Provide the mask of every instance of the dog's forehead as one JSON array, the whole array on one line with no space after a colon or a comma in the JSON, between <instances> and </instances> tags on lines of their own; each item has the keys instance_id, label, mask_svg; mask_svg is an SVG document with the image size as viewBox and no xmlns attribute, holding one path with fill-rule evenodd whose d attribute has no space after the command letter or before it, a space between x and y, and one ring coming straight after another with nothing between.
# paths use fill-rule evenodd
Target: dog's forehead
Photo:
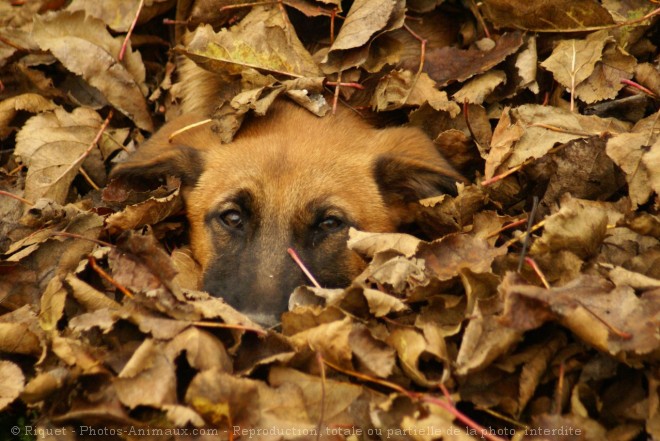
<instances>
[{"instance_id":1,"label":"dog's forehead","mask_svg":"<svg viewBox=\"0 0 660 441\"><path fill-rule=\"evenodd\" d=\"M238 188L246 188L265 193L264 197L280 195L290 200L294 194L303 199L322 194L349 194L355 199L361 199L358 195L363 192L373 192L376 188L373 172L373 161L371 155L358 152L349 155L346 151L330 151L320 148L298 148L294 141L283 145L266 144L257 146L244 143L228 146L207 156L207 167L199 180L199 187L208 189L216 194Z\"/></svg>"}]
</instances>

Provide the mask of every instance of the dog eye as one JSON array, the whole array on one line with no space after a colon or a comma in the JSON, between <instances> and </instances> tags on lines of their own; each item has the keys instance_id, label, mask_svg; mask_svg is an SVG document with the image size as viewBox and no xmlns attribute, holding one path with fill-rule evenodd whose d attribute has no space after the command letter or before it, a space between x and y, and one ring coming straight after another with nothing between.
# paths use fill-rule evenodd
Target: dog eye
<instances>
[{"instance_id":1,"label":"dog eye","mask_svg":"<svg viewBox=\"0 0 660 441\"><path fill-rule=\"evenodd\" d=\"M230 209L223 212L219 215L220 220L225 227L238 230L242 229L244 225L242 213L239 211L234 209Z\"/></svg>"},{"instance_id":2,"label":"dog eye","mask_svg":"<svg viewBox=\"0 0 660 441\"><path fill-rule=\"evenodd\" d=\"M317 225L317 229L325 233L332 233L338 231L344 227L344 222L340 219L334 216L328 216L320 221Z\"/></svg>"}]
</instances>

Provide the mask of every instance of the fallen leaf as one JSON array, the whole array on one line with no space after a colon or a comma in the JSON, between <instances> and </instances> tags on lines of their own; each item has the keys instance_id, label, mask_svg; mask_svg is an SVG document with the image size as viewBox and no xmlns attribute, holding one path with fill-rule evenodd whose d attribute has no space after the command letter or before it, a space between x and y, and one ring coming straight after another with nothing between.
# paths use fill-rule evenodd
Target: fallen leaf
<instances>
[{"instance_id":1,"label":"fallen leaf","mask_svg":"<svg viewBox=\"0 0 660 441\"><path fill-rule=\"evenodd\" d=\"M469 270L475 273L485 273L490 271L493 259L506 253L505 249L493 247L485 240L463 234L451 234L431 243L421 244L417 256L425 261L427 270L438 280L448 280L459 275L463 270Z\"/></svg>"},{"instance_id":2,"label":"fallen leaf","mask_svg":"<svg viewBox=\"0 0 660 441\"><path fill-rule=\"evenodd\" d=\"M83 77L89 84L101 91L107 100L144 130L153 131L153 125L146 103L145 69L139 52L131 50L129 46L124 59L120 62L118 58L122 43L120 39L113 38L107 31L103 22L80 11L71 13L63 11L35 18L32 36L42 49L50 51L72 72ZM78 55L82 53L87 55L83 57Z\"/></svg>"},{"instance_id":3,"label":"fallen leaf","mask_svg":"<svg viewBox=\"0 0 660 441\"><path fill-rule=\"evenodd\" d=\"M340 72L359 65L366 61L369 53L368 44L373 37L382 32L399 28L403 25L405 9L405 3L399 0L358 0L352 4L341 29L322 63L324 70L329 73Z\"/></svg>"},{"instance_id":4,"label":"fallen leaf","mask_svg":"<svg viewBox=\"0 0 660 441\"><path fill-rule=\"evenodd\" d=\"M426 103L435 110L442 110L449 113L451 117L457 116L460 112L459 106L454 103L449 101L446 92L437 90L435 82L428 77L428 75L422 72L419 76L408 70L396 70L391 72L381 79L376 89L372 99L372 107L377 111L384 111L396 109L405 106L420 106Z\"/></svg>"},{"instance_id":5,"label":"fallen leaf","mask_svg":"<svg viewBox=\"0 0 660 441\"><path fill-rule=\"evenodd\" d=\"M507 80L506 75L504 72L496 70L492 70L475 77L470 80L458 91L452 97L457 103L465 103L482 104L495 89L496 88L501 85L506 84Z\"/></svg>"},{"instance_id":6,"label":"fallen leaf","mask_svg":"<svg viewBox=\"0 0 660 441\"><path fill-rule=\"evenodd\" d=\"M484 5L484 12L488 19L495 23L498 28L514 27L519 29L537 31L550 31L555 32L565 30L579 30L589 27L601 26L613 23L612 17L605 8L598 3L587 0L562 0L545 3L531 3L524 0L485 0Z\"/></svg>"},{"instance_id":7,"label":"fallen leaf","mask_svg":"<svg viewBox=\"0 0 660 441\"><path fill-rule=\"evenodd\" d=\"M575 90L576 96L586 103L592 103L609 99L613 99L617 97L618 93L624 86L624 81L632 78L636 63L636 59L622 50L614 44L607 44L602 55L602 59L596 63L593 73L584 81L578 85Z\"/></svg>"},{"instance_id":8,"label":"fallen leaf","mask_svg":"<svg viewBox=\"0 0 660 441\"><path fill-rule=\"evenodd\" d=\"M166 404L176 404L176 382L175 367L172 361L167 358L161 349L161 345L153 340L149 339L144 341L115 380L114 387L121 402L132 409L140 405L151 406L158 408ZM149 390L149 394L145 394L144 390Z\"/></svg>"},{"instance_id":9,"label":"fallen leaf","mask_svg":"<svg viewBox=\"0 0 660 441\"><path fill-rule=\"evenodd\" d=\"M0 410L4 410L10 404L19 396L24 389L25 383L25 378L19 366L9 361L0 360Z\"/></svg>"},{"instance_id":10,"label":"fallen leaf","mask_svg":"<svg viewBox=\"0 0 660 441\"><path fill-rule=\"evenodd\" d=\"M65 204L73 180L84 163L79 161L85 151L92 142L101 126L101 119L97 113L92 110L84 108L76 108L71 114L62 109L58 108L51 112L44 113L30 118L23 128L17 135L16 154L28 168L28 173L25 191L25 197L33 201L43 197L49 198L61 204Z\"/></svg>"},{"instance_id":11,"label":"fallen leaf","mask_svg":"<svg viewBox=\"0 0 660 441\"><path fill-rule=\"evenodd\" d=\"M559 210L545 219L543 235L533 243L530 252L534 254L567 250L582 258L593 256L599 249L605 237L608 220L606 212L598 207L566 195L561 201Z\"/></svg>"},{"instance_id":12,"label":"fallen leaf","mask_svg":"<svg viewBox=\"0 0 660 441\"><path fill-rule=\"evenodd\" d=\"M208 70L233 74L240 74L249 69L256 69L264 73L279 74L289 78L310 77L320 77L320 71L305 48L282 18L282 14L278 7L259 6L255 8L237 25L229 29L222 29L219 33L214 32L211 26L201 26L196 29L187 47L178 49L198 64Z\"/></svg>"},{"instance_id":13,"label":"fallen leaf","mask_svg":"<svg viewBox=\"0 0 660 441\"><path fill-rule=\"evenodd\" d=\"M517 32L503 34L497 41L492 49L488 50L470 49L464 50L453 47L446 47L428 50L423 70L440 86L444 86L454 81L463 82L476 75L486 72L501 62L508 56L516 52L523 45L522 34ZM413 66L404 66L412 70Z\"/></svg>"}]
</instances>

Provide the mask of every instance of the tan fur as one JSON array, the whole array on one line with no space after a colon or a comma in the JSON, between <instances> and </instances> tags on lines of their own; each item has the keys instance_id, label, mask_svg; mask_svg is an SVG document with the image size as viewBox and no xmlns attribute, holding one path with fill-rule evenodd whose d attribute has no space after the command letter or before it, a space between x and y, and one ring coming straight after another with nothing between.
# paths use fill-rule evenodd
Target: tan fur
<instances>
[{"instance_id":1,"label":"tan fur","mask_svg":"<svg viewBox=\"0 0 660 441\"><path fill-rule=\"evenodd\" d=\"M293 104L277 103L266 117L250 120L231 144L222 144L209 124L187 130L169 139L170 133L204 118L204 114L185 115L166 125L127 162L116 167L113 176L134 178L166 173L180 175L188 182L185 195L193 254L204 270L207 289L223 291L213 293L224 297L232 290L241 292L228 297L234 305L264 322L273 323L280 313L291 289L306 280L286 255L287 247L292 246L308 259L315 276L324 284L346 283L361 271L364 264L357 255L345 248L348 226L375 232L395 231L405 220L410 197L397 194L398 189L410 193L415 200L440 191L434 187L441 176L462 179L442 157L431 142L419 130L407 128L374 129L348 109L342 109L337 115L320 118ZM239 238L216 221L218 215L234 208L244 212L249 209L237 205L236 192L249 193L254 214L249 217L254 224L247 233ZM346 220L346 228L330 235L319 234L316 225L319 216L334 216ZM282 285L277 278L291 278L289 285ZM232 278L230 287L217 278Z\"/></svg>"}]
</instances>

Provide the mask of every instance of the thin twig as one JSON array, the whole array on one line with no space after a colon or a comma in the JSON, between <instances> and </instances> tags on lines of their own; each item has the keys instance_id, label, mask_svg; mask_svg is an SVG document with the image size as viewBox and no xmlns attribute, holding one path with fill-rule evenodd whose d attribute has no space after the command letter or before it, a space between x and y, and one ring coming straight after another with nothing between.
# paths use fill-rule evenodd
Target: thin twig
<instances>
[{"instance_id":1,"label":"thin twig","mask_svg":"<svg viewBox=\"0 0 660 441\"><path fill-rule=\"evenodd\" d=\"M330 44L331 46L334 42L335 38L335 19L337 12L337 8L334 8L331 13L330 20Z\"/></svg>"},{"instance_id":2,"label":"thin twig","mask_svg":"<svg viewBox=\"0 0 660 441\"><path fill-rule=\"evenodd\" d=\"M115 248L113 244L97 239L90 238L79 234L62 231L56 231L51 233L51 236L58 236L77 239L84 240L95 243L102 246Z\"/></svg>"},{"instance_id":3,"label":"thin twig","mask_svg":"<svg viewBox=\"0 0 660 441\"><path fill-rule=\"evenodd\" d=\"M28 200L16 195L6 191L0 190L0 195L12 198L17 200L29 206L33 206L35 204L34 203Z\"/></svg>"},{"instance_id":4,"label":"thin twig","mask_svg":"<svg viewBox=\"0 0 660 441\"><path fill-rule=\"evenodd\" d=\"M486 23L478 7L473 0L470 0L470 8L472 11L477 20L483 29L485 34L487 38L491 38L491 36Z\"/></svg>"},{"instance_id":5,"label":"thin twig","mask_svg":"<svg viewBox=\"0 0 660 441\"><path fill-rule=\"evenodd\" d=\"M134 296L128 289L124 287L116 281L104 270L100 267L93 256L89 256L88 260L92 269L98 273L101 277L111 284L128 298L133 298Z\"/></svg>"},{"instance_id":6,"label":"thin twig","mask_svg":"<svg viewBox=\"0 0 660 441\"><path fill-rule=\"evenodd\" d=\"M654 92L638 83L628 79L621 79L620 82L640 91L646 94L655 99L657 99L658 95L654 93Z\"/></svg>"},{"instance_id":7,"label":"thin twig","mask_svg":"<svg viewBox=\"0 0 660 441\"><path fill-rule=\"evenodd\" d=\"M481 185L485 187L493 184L497 182L522 169L526 162L522 163L498 175L496 175L488 179L481 181Z\"/></svg>"},{"instance_id":8,"label":"thin twig","mask_svg":"<svg viewBox=\"0 0 660 441\"><path fill-rule=\"evenodd\" d=\"M263 1L247 3L227 5L219 8L218 12L223 12L227 10L237 9L251 7L255 6L270 5L274 5L281 2L275 0L273 1L269 0L267 1Z\"/></svg>"},{"instance_id":9,"label":"thin twig","mask_svg":"<svg viewBox=\"0 0 660 441\"><path fill-rule=\"evenodd\" d=\"M560 127L542 123L534 123L527 125L527 128L536 127L547 129L555 132L587 137L596 136L602 136L602 133L596 133L565 129Z\"/></svg>"},{"instance_id":10,"label":"thin twig","mask_svg":"<svg viewBox=\"0 0 660 441\"><path fill-rule=\"evenodd\" d=\"M521 241L519 240L524 240L528 233L524 233L517 237L515 237L503 244L504 245L502 246L507 248L515 243ZM535 225L529 230L529 234L533 233L539 229L544 227L546 220L544 219Z\"/></svg>"},{"instance_id":11,"label":"thin twig","mask_svg":"<svg viewBox=\"0 0 660 441\"><path fill-rule=\"evenodd\" d=\"M525 262L532 268L539 278L546 289L550 289L551 288L546 278L541 270L533 259L527 256L525 258Z\"/></svg>"},{"instance_id":12,"label":"thin twig","mask_svg":"<svg viewBox=\"0 0 660 441\"><path fill-rule=\"evenodd\" d=\"M94 147L96 146L107 127L113 115L112 109L111 110L94 138L87 148L70 166L66 168L64 172L60 174L57 178L53 180L51 184L59 181L62 179L76 167L83 163Z\"/></svg>"},{"instance_id":13,"label":"thin twig","mask_svg":"<svg viewBox=\"0 0 660 441\"><path fill-rule=\"evenodd\" d=\"M340 70L337 75L337 85L334 90L332 112L333 115L336 114L337 104L338 106L340 88L339 84L341 84L342 71Z\"/></svg>"},{"instance_id":14,"label":"thin twig","mask_svg":"<svg viewBox=\"0 0 660 441\"><path fill-rule=\"evenodd\" d=\"M575 301L581 306L595 318L608 328L608 329L619 337L625 340L629 340L634 336L627 332L621 330L617 328L613 325L607 322L579 300Z\"/></svg>"},{"instance_id":15,"label":"thin twig","mask_svg":"<svg viewBox=\"0 0 660 441\"><path fill-rule=\"evenodd\" d=\"M342 87L348 87L357 89L362 90L366 89L365 88L364 86L358 83L352 82L347 83L343 82L327 81L324 83L329 86Z\"/></svg>"},{"instance_id":16,"label":"thin twig","mask_svg":"<svg viewBox=\"0 0 660 441\"><path fill-rule=\"evenodd\" d=\"M524 261L531 237L530 233L536 214L538 206L538 196L534 196L533 201L533 205L530 213L528 219L528 223L524 241L519 260L517 272L519 273L521 272Z\"/></svg>"},{"instance_id":17,"label":"thin twig","mask_svg":"<svg viewBox=\"0 0 660 441\"><path fill-rule=\"evenodd\" d=\"M510 224L505 225L496 231L486 236L486 240L487 239L498 236L498 235L507 230L523 225L524 225L527 221L526 217L525 219L521 219L510 223Z\"/></svg>"},{"instance_id":18,"label":"thin twig","mask_svg":"<svg viewBox=\"0 0 660 441\"><path fill-rule=\"evenodd\" d=\"M411 86L408 90L403 102L404 105L408 100L411 94L414 89L419 78L423 72L425 61L425 55L427 40L423 38L415 32L406 24L404 19L403 26L412 36L420 42L420 60L419 64L418 69L412 82Z\"/></svg>"},{"instance_id":19,"label":"thin twig","mask_svg":"<svg viewBox=\"0 0 660 441\"><path fill-rule=\"evenodd\" d=\"M122 44L118 58L119 61L122 61L129 41L135 27L144 5L144 0L140 0L140 2L134 18Z\"/></svg>"},{"instance_id":20,"label":"thin twig","mask_svg":"<svg viewBox=\"0 0 660 441\"><path fill-rule=\"evenodd\" d=\"M229 329L253 332L261 336L268 334L263 330L261 329L243 325L232 324L212 322L202 321L193 321L192 324L196 326L210 328Z\"/></svg>"},{"instance_id":21,"label":"thin twig","mask_svg":"<svg viewBox=\"0 0 660 441\"><path fill-rule=\"evenodd\" d=\"M100 190L100 188L92 179L84 169L81 165L79 172L88 183L94 190Z\"/></svg>"},{"instance_id":22,"label":"thin twig","mask_svg":"<svg viewBox=\"0 0 660 441\"><path fill-rule=\"evenodd\" d=\"M194 128L207 124L213 121L212 119L207 119L200 121L186 126L171 133L168 138L168 143L172 143L174 138L182 133L183 133Z\"/></svg>"},{"instance_id":23,"label":"thin twig","mask_svg":"<svg viewBox=\"0 0 660 441\"><path fill-rule=\"evenodd\" d=\"M571 74L571 79L570 102L570 111L573 112L575 111L575 91L576 83L575 85L576 73L576 60L577 56L575 44L575 40L572 40L572 51Z\"/></svg>"},{"instance_id":24,"label":"thin twig","mask_svg":"<svg viewBox=\"0 0 660 441\"><path fill-rule=\"evenodd\" d=\"M321 288L321 286L307 268L293 248L287 248L287 252L301 269L308 278L316 288Z\"/></svg>"}]
</instances>

